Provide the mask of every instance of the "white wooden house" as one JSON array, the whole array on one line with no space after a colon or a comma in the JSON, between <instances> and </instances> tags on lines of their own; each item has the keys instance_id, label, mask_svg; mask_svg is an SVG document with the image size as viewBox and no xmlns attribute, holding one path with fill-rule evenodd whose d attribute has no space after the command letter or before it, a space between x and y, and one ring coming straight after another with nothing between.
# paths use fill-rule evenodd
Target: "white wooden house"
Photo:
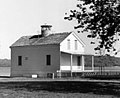
<instances>
[{"instance_id":1,"label":"white wooden house","mask_svg":"<svg viewBox=\"0 0 120 98\"><path fill-rule=\"evenodd\" d=\"M84 43L75 32L69 32L57 33L53 34L51 31L51 25L42 25L41 28L41 35L25 36L22 37L12 44L10 48L11 48L11 76L29 76L36 75L40 77L45 77L49 74L52 73L56 76L58 72L62 73L63 72L70 72L71 74L75 72L82 72L86 71L84 67L85 62L84 61L84 56L87 54L84 54L84 49L85 45ZM93 63L92 63L91 70L88 71L93 71L94 69Z\"/></svg>"}]
</instances>

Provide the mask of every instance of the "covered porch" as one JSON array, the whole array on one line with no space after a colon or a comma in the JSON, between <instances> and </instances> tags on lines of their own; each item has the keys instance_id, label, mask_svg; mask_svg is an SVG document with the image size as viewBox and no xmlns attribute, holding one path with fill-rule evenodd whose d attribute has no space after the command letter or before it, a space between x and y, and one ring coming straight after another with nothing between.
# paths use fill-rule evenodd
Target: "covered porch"
<instances>
[{"instance_id":1,"label":"covered porch","mask_svg":"<svg viewBox=\"0 0 120 98\"><path fill-rule=\"evenodd\" d=\"M88 54L84 54L72 53L68 52L70 53L66 52L61 52L60 55L60 68L59 73L65 72L69 72L71 75L72 77L72 73L77 73L84 72L88 71L86 72L90 72L94 71L94 55L90 55L91 59L91 68L90 69L86 69L85 66L85 56L89 55Z\"/></svg>"}]
</instances>

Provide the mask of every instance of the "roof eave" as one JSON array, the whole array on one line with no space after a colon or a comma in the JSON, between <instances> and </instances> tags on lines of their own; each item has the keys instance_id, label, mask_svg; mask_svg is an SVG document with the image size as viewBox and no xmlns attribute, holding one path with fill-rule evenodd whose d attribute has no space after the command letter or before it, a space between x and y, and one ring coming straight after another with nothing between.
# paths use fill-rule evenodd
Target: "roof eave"
<instances>
[{"instance_id":1,"label":"roof eave","mask_svg":"<svg viewBox=\"0 0 120 98\"><path fill-rule=\"evenodd\" d=\"M86 45L77 34L73 31L72 32L74 35L80 42L83 46L84 48Z\"/></svg>"},{"instance_id":2,"label":"roof eave","mask_svg":"<svg viewBox=\"0 0 120 98\"><path fill-rule=\"evenodd\" d=\"M50 44L45 44L33 45L27 45L15 46L10 46L10 48L19 47L24 47L28 46L29 47L33 46L37 46L50 45L60 45L60 43L54 43Z\"/></svg>"}]
</instances>

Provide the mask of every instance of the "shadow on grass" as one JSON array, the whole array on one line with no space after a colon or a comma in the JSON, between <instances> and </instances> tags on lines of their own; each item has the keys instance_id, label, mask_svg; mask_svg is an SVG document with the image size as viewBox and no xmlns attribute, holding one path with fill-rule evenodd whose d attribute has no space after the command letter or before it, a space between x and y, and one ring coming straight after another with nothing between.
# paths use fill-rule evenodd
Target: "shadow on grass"
<instances>
[{"instance_id":1,"label":"shadow on grass","mask_svg":"<svg viewBox=\"0 0 120 98\"><path fill-rule=\"evenodd\" d=\"M65 93L91 93L101 95L113 95L118 97L119 96L120 98L120 84L118 83L103 83L87 82L72 82L68 81L70 82L19 82L15 83L17 82L9 83L0 83L0 89L11 89L15 91L22 90L33 92L34 91L38 92L42 90L48 91L50 92Z\"/></svg>"}]
</instances>

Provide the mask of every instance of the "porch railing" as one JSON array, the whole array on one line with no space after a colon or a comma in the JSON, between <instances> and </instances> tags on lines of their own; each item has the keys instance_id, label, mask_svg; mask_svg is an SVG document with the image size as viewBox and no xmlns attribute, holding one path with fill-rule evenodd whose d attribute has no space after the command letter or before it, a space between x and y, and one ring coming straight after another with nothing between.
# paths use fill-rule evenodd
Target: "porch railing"
<instances>
[{"instance_id":1,"label":"porch railing","mask_svg":"<svg viewBox=\"0 0 120 98\"><path fill-rule=\"evenodd\" d=\"M60 66L60 69L64 71L72 71L70 70L74 71L78 71L82 70L82 66L72 66L72 69L71 66Z\"/></svg>"}]
</instances>

